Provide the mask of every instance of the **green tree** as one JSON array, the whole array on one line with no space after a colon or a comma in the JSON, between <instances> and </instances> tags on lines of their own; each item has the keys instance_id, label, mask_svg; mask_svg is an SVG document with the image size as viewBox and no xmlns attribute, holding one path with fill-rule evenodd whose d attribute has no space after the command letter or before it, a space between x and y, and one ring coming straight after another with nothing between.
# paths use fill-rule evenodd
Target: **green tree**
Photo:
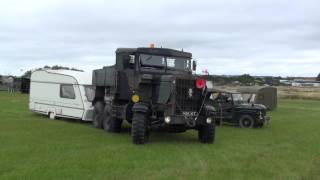
<instances>
[{"instance_id":1,"label":"green tree","mask_svg":"<svg viewBox=\"0 0 320 180\"><path fill-rule=\"evenodd\" d=\"M240 76L239 77L239 82L244 85L250 85L254 84L255 78L251 76L248 74L244 74Z\"/></svg>"},{"instance_id":2,"label":"green tree","mask_svg":"<svg viewBox=\"0 0 320 180\"><path fill-rule=\"evenodd\" d=\"M80 69L66 67L57 65L55 65L51 67L47 65L46 65L42 68L37 68L34 70L46 69L59 70L63 69L61 70L70 70L83 72L83 70L78 70ZM23 77L30 77L33 70L29 70L25 72L22 76Z\"/></svg>"}]
</instances>

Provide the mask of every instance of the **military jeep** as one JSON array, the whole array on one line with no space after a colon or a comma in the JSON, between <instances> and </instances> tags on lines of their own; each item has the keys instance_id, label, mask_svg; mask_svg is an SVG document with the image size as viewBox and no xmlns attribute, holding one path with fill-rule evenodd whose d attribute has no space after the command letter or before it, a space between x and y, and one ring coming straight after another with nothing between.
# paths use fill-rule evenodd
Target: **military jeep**
<instances>
[{"instance_id":1,"label":"military jeep","mask_svg":"<svg viewBox=\"0 0 320 180\"><path fill-rule=\"evenodd\" d=\"M255 128L262 127L266 122L270 121L270 117L266 115L267 109L264 105L260 104L256 104L244 101L244 99L240 93L224 92L216 92L212 94L211 101L213 106L215 107L217 111L215 115L215 120L217 125L221 125L223 123L229 123L238 125L242 128Z\"/></svg>"},{"instance_id":2,"label":"military jeep","mask_svg":"<svg viewBox=\"0 0 320 180\"><path fill-rule=\"evenodd\" d=\"M183 132L189 129L194 129L198 131L198 138L201 143L213 143L215 135L215 126L213 117L215 112L214 106L207 104L213 88L212 83L192 74L196 67L196 62L192 60L192 54L190 53L177 50L164 48L118 48L116 51L116 64L112 66L107 66L93 71L93 84L95 87L95 97L93 101L94 111L93 125L98 128L102 128L108 132L120 132L124 119L131 124L131 136L134 144L143 144L147 142L151 130L156 130L170 132Z\"/></svg>"}]
</instances>

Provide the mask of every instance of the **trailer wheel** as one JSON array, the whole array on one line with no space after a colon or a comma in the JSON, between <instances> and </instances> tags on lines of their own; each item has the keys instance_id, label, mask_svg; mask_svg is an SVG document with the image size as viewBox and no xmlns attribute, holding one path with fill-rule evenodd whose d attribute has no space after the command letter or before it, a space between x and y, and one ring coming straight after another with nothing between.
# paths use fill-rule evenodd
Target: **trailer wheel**
<instances>
[{"instance_id":1,"label":"trailer wheel","mask_svg":"<svg viewBox=\"0 0 320 180\"><path fill-rule=\"evenodd\" d=\"M110 132L114 132L119 133L121 130L122 123L122 119L116 118L112 116L112 109L111 105L106 104L104 111L104 115L102 124L105 131Z\"/></svg>"},{"instance_id":2,"label":"trailer wheel","mask_svg":"<svg viewBox=\"0 0 320 180\"><path fill-rule=\"evenodd\" d=\"M215 136L215 125L213 124L206 124L208 125L203 125L199 127L198 132L198 138L201 143L208 143L210 144L214 142Z\"/></svg>"},{"instance_id":3,"label":"trailer wheel","mask_svg":"<svg viewBox=\"0 0 320 180\"><path fill-rule=\"evenodd\" d=\"M57 117L55 117L55 113L53 112L49 112L49 117L52 121L53 120Z\"/></svg>"},{"instance_id":4,"label":"trailer wheel","mask_svg":"<svg viewBox=\"0 0 320 180\"><path fill-rule=\"evenodd\" d=\"M102 128L102 122L103 114L103 110L104 106L102 102L99 101L95 103L94 108L93 114L93 118L92 122L94 127L98 128Z\"/></svg>"},{"instance_id":5,"label":"trailer wheel","mask_svg":"<svg viewBox=\"0 0 320 180\"><path fill-rule=\"evenodd\" d=\"M242 128L253 128L255 123L254 118L253 120L252 116L248 115L244 115L240 117L239 122L239 126Z\"/></svg>"},{"instance_id":6,"label":"trailer wheel","mask_svg":"<svg viewBox=\"0 0 320 180\"><path fill-rule=\"evenodd\" d=\"M134 144L144 144L147 142L149 133L148 134L147 125L146 119L147 120L146 114L141 112L134 112L132 120L132 127L131 132L132 140Z\"/></svg>"}]
</instances>

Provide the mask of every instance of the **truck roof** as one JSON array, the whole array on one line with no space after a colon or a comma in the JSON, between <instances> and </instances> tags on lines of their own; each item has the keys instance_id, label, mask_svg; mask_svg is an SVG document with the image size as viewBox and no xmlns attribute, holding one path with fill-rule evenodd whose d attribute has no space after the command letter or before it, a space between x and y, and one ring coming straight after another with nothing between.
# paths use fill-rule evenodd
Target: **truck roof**
<instances>
[{"instance_id":1,"label":"truck roof","mask_svg":"<svg viewBox=\"0 0 320 180\"><path fill-rule=\"evenodd\" d=\"M192 53L181 51L173 49L165 48L154 48L141 47L137 48L118 48L116 51L116 53L139 53L152 54L159 55L170 56L181 57L188 58L192 58Z\"/></svg>"}]
</instances>

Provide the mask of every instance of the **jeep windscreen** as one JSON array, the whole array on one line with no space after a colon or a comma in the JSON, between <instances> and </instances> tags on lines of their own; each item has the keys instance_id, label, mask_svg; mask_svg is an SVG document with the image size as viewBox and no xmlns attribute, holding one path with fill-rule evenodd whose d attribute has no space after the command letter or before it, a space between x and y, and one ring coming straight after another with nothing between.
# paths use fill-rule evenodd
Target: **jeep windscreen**
<instances>
[{"instance_id":1,"label":"jeep windscreen","mask_svg":"<svg viewBox=\"0 0 320 180\"><path fill-rule=\"evenodd\" d=\"M85 85L84 87L85 91L85 95L88 101L91 102L92 102L95 96L95 91L94 86L89 85Z\"/></svg>"},{"instance_id":2,"label":"jeep windscreen","mask_svg":"<svg viewBox=\"0 0 320 180\"><path fill-rule=\"evenodd\" d=\"M171 70L175 70L190 71L191 69L191 60L186 58L176 57L170 57L154 55L141 54L140 57L141 66L144 67L145 67L166 68Z\"/></svg>"},{"instance_id":3,"label":"jeep windscreen","mask_svg":"<svg viewBox=\"0 0 320 180\"><path fill-rule=\"evenodd\" d=\"M254 103L255 94L242 94L243 100L248 103Z\"/></svg>"},{"instance_id":4,"label":"jeep windscreen","mask_svg":"<svg viewBox=\"0 0 320 180\"><path fill-rule=\"evenodd\" d=\"M239 93L240 94L236 93L234 94L232 94L232 96L234 104L243 104L244 102L242 95Z\"/></svg>"}]
</instances>

